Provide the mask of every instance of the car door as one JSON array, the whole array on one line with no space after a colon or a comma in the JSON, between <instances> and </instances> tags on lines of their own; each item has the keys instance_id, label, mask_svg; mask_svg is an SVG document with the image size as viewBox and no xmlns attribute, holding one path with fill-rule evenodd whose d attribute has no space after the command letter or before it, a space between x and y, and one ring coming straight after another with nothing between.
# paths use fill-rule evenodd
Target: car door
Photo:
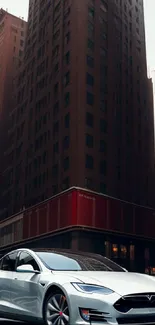
<instances>
[{"instance_id":1,"label":"car door","mask_svg":"<svg viewBox=\"0 0 155 325\"><path fill-rule=\"evenodd\" d=\"M15 269L17 255L17 251L15 251L8 254L2 258L0 266L0 315L11 313L12 313L11 291L12 279L13 273Z\"/></svg>"},{"instance_id":2,"label":"car door","mask_svg":"<svg viewBox=\"0 0 155 325\"><path fill-rule=\"evenodd\" d=\"M21 315L30 317L34 317L38 316L42 315L40 306L41 306L42 297L42 293L43 289L39 283L40 275L41 274L37 274L29 272L23 270L22 272L18 272L18 271L13 272L13 277L11 295L12 304L14 305L14 313L18 314L19 316ZM26 265L31 265L35 271L40 271L40 267L33 257L32 258L31 254L25 251L20 251L17 261L17 263L16 267Z\"/></svg>"}]
</instances>

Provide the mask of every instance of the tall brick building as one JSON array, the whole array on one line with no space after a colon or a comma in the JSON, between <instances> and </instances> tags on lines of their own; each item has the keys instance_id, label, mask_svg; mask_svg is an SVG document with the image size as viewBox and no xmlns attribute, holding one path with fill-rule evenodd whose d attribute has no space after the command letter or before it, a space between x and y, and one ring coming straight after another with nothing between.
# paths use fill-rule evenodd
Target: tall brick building
<instances>
[{"instance_id":1,"label":"tall brick building","mask_svg":"<svg viewBox=\"0 0 155 325\"><path fill-rule=\"evenodd\" d=\"M16 92L17 96L16 107L12 114L12 142L10 142L10 151L14 158L8 164L8 168L13 165L11 182L4 193L3 200L10 214L17 212L21 209L37 203L72 186L78 186L144 205L153 206L154 146L152 83L147 78L145 40L143 0L125 0L87 0L83 1L75 0L56 1L30 0L29 7L28 32L22 69L18 79ZM7 190L10 194L8 202Z\"/></svg>"},{"instance_id":2,"label":"tall brick building","mask_svg":"<svg viewBox=\"0 0 155 325\"><path fill-rule=\"evenodd\" d=\"M9 116L13 109L16 102L15 93L15 78L18 70L21 65L24 51L27 24L24 20L13 15L2 9L0 9L0 194L0 212L2 212L3 208L8 208L3 201L5 195L7 196L9 202L9 192L8 187L12 177L12 167L8 163L8 159L10 153L11 155L10 148L12 145L12 135L8 134L9 124ZM12 164L12 159L10 156L10 161ZM8 148L10 151L6 152Z\"/></svg>"}]
</instances>

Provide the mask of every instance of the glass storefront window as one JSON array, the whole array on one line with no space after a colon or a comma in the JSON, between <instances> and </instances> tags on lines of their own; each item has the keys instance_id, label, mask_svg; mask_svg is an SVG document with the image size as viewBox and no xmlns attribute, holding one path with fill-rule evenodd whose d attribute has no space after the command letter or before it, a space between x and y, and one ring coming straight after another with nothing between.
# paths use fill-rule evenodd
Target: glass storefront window
<instances>
[{"instance_id":1,"label":"glass storefront window","mask_svg":"<svg viewBox=\"0 0 155 325\"><path fill-rule=\"evenodd\" d=\"M123 245L121 245L120 248L120 254L121 258L126 258L127 256L127 247Z\"/></svg>"},{"instance_id":2,"label":"glass storefront window","mask_svg":"<svg viewBox=\"0 0 155 325\"><path fill-rule=\"evenodd\" d=\"M118 258L118 245L116 244L112 244L112 257L114 258Z\"/></svg>"}]
</instances>

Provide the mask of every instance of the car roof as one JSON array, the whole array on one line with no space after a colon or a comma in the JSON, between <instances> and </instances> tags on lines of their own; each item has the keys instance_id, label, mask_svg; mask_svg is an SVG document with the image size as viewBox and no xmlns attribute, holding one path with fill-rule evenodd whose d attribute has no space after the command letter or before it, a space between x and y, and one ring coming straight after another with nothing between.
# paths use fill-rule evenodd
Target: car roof
<instances>
[{"instance_id":1,"label":"car roof","mask_svg":"<svg viewBox=\"0 0 155 325\"><path fill-rule=\"evenodd\" d=\"M75 251L71 249L54 248L34 248L30 249L31 251L36 252L48 252L61 254L61 253L65 254L63 253L75 255L86 256L92 258L99 258L99 257L103 258L103 256L99 254L92 253L78 250L79 251ZM105 256L104 258L106 258Z\"/></svg>"}]
</instances>

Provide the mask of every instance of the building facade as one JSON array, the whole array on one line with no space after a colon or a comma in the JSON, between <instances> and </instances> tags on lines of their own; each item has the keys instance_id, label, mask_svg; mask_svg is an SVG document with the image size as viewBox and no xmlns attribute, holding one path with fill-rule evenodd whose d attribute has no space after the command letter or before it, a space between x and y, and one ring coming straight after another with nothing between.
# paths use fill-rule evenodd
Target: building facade
<instances>
[{"instance_id":1,"label":"building facade","mask_svg":"<svg viewBox=\"0 0 155 325\"><path fill-rule=\"evenodd\" d=\"M10 215L22 209L42 201L72 186L80 186L139 204L153 206L154 147L153 114L153 101L151 81L147 79L143 1L127 0L88 0L82 1L76 0L54 1L30 0L29 6L28 33L24 56L24 60L17 84L17 99L15 108L12 113L12 127L15 126L10 149L14 157L13 166L12 182L9 186L10 198L7 206Z\"/></svg>"},{"instance_id":2,"label":"building facade","mask_svg":"<svg viewBox=\"0 0 155 325\"><path fill-rule=\"evenodd\" d=\"M130 271L147 272L148 269L155 273L155 257L154 253L155 237L155 210L147 207L140 206L114 198L83 189L73 187L41 203L24 210L13 216L5 220L0 222L0 253L5 253L11 249L22 247L33 248L43 247L46 248L62 248L92 252L101 254L112 259Z\"/></svg>"},{"instance_id":3,"label":"building facade","mask_svg":"<svg viewBox=\"0 0 155 325\"><path fill-rule=\"evenodd\" d=\"M9 166L8 162L8 158L10 153L10 148L12 145L12 136L8 132L10 121L9 115L11 113L16 101L15 94L15 79L17 71L22 62L22 59L24 51L26 31L27 24L24 20L13 15L2 9L0 9L0 194L0 216L4 211L7 206L7 202L3 202L4 196L1 195L5 193L8 198L9 202L9 192L8 187L10 182L12 178L13 171L13 165ZM10 161L12 164L12 160L10 156ZM6 151L9 149L7 153Z\"/></svg>"}]
</instances>

